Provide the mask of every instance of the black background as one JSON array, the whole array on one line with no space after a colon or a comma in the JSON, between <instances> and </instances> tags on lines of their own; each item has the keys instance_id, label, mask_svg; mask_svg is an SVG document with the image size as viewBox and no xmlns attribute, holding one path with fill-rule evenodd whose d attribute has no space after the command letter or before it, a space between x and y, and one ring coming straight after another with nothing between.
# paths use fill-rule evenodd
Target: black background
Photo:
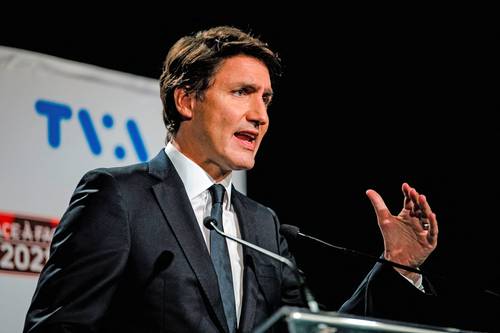
<instances>
[{"instance_id":1,"label":"black background","mask_svg":"<svg viewBox=\"0 0 500 333\"><path fill-rule=\"evenodd\" d=\"M468 8L416 8L380 5L342 7L338 5L323 6L303 5L271 12L263 5L252 4L253 9L223 10L216 5L203 8L187 3L181 6L162 5L144 9L130 7L135 13L125 15L122 8L105 12L100 8L76 8L64 10L58 14L40 13L25 15L23 11L15 10L1 24L0 45L17 47L153 78L159 78L163 59L172 43L183 35L215 25L227 24L236 26L259 36L281 55L285 72L270 110L271 126L257 159L256 167L248 173L248 196L275 209L282 223L298 225L302 231L339 245L376 255L382 253L383 245L373 210L364 193L369 188L377 190L384 198L391 211L396 214L402 207L401 183L405 181L427 196L438 217L441 241L426 265L427 269L458 281L464 289L470 286L488 288L500 293L500 278L497 228L500 197L499 190L497 101L492 99L498 88L496 72L497 42L489 19ZM292 243L299 266L306 272L312 289L321 303L334 311L350 295L371 266L370 262L336 253L309 243ZM464 307L472 306L464 300Z\"/></svg>"}]
</instances>

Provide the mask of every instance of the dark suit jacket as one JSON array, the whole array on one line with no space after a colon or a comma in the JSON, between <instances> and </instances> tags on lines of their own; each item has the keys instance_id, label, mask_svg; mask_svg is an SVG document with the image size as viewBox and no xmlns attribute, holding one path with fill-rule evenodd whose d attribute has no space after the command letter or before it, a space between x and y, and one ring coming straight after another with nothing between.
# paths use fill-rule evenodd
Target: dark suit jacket
<instances>
[{"instance_id":1,"label":"dark suit jacket","mask_svg":"<svg viewBox=\"0 0 500 333\"><path fill-rule=\"evenodd\" d=\"M78 185L55 233L51 246L51 255L41 274L25 323L24 332L227 332L226 324L215 272L198 224L181 180L166 154L162 151L154 159L147 163L125 167L95 170L86 174ZM297 282L289 270L270 258L244 248L243 297L239 331L247 332L266 319L281 306L302 304ZM285 239L279 233L279 222L272 211L233 189L232 202L239 221L242 237L250 242L291 259ZM362 288L344 307L344 311L366 315L373 314L371 307L361 306L367 300L374 302L363 290L378 295L372 288ZM416 290L392 270L385 274L389 284L394 280L411 293ZM370 279L377 279L378 270L370 274Z\"/></svg>"},{"instance_id":2,"label":"dark suit jacket","mask_svg":"<svg viewBox=\"0 0 500 333\"><path fill-rule=\"evenodd\" d=\"M78 185L55 233L51 247L51 256L41 274L25 323L25 332L98 332L227 332L226 324L215 272L210 257L182 182L165 153L161 151L156 158L147 163L126 167L94 170L86 174ZM286 268L271 259L243 248L244 260L243 297L240 330L245 332L264 320L283 304L300 304L300 298L295 279ZM239 220L242 238L283 256L289 256L286 242L278 233L278 222L273 212L233 189L232 201Z\"/></svg>"}]
</instances>

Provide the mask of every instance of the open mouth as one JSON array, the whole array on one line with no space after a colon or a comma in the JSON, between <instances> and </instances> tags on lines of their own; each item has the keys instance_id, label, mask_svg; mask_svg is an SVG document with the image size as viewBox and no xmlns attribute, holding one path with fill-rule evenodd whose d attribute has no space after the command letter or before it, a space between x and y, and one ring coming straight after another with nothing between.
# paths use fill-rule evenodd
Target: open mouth
<instances>
[{"instance_id":1,"label":"open mouth","mask_svg":"<svg viewBox=\"0 0 500 333\"><path fill-rule=\"evenodd\" d=\"M242 132L236 132L234 135L239 139L243 141L252 142L254 142L256 139L257 135L254 133L249 132L245 131L240 131Z\"/></svg>"},{"instance_id":2,"label":"open mouth","mask_svg":"<svg viewBox=\"0 0 500 333\"><path fill-rule=\"evenodd\" d=\"M246 131L239 131L235 133L234 134L234 135L243 146L248 149L253 150L255 149L256 144L256 140L258 136L258 132Z\"/></svg>"}]
</instances>

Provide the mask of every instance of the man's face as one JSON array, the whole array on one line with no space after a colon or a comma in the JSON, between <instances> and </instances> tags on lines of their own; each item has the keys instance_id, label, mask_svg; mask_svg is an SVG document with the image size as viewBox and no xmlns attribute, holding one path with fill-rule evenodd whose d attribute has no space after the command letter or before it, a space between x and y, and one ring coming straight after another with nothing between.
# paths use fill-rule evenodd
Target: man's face
<instances>
[{"instance_id":1,"label":"man's face","mask_svg":"<svg viewBox=\"0 0 500 333\"><path fill-rule=\"evenodd\" d=\"M231 170L249 169L254 166L256 153L268 128L269 122L267 111L267 107L272 97L272 90L269 72L264 63L257 59L246 55L238 55L225 59L213 78L213 84L206 90L203 99L191 98L191 104L192 116L190 120L182 122L177 136L181 145L181 151L207 171L216 180L224 176Z\"/></svg>"}]
</instances>

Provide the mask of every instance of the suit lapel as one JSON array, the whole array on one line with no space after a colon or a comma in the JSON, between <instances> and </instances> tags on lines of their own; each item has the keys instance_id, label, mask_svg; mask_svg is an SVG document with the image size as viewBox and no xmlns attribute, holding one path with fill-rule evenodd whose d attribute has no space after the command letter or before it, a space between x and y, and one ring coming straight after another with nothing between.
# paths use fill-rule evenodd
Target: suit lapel
<instances>
[{"instance_id":1,"label":"suit lapel","mask_svg":"<svg viewBox=\"0 0 500 333\"><path fill-rule=\"evenodd\" d=\"M243 294L241 314L239 327L239 331L244 332L250 331L253 327L255 315L257 287L255 273L253 266L252 252L253 250L243 247L244 266L243 279ZM257 244L255 219L251 209L247 206L240 193L238 193L233 186L232 191L232 203L238 219L242 238L251 243ZM255 206L253 212L256 208Z\"/></svg>"},{"instance_id":2,"label":"suit lapel","mask_svg":"<svg viewBox=\"0 0 500 333\"><path fill-rule=\"evenodd\" d=\"M163 180L152 187L159 205L180 246L197 278L219 322L220 327L226 332L228 332L227 324L217 282L217 277L214 269L204 240L182 181L164 151L160 151L156 158L150 161L150 174Z\"/></svg>"}]
</instances>

